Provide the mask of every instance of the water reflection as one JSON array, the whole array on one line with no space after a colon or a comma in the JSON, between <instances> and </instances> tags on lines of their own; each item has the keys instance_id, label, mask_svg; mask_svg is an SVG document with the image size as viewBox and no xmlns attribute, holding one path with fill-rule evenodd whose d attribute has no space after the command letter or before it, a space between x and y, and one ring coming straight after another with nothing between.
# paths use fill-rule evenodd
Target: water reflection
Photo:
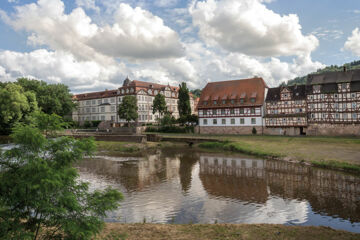
<instances>
[{"instance_id":1,"label":"water reflection","mask_svg":"<svg viewBox=\"0 0 360 240\"><path fill-rule=\"evenodd\" d=\"M243 223L274 223L289 224L322 225L353 231L360 232L360 178L338 172L311 168L307 166L285 162L254 159L242 156L201 153L189 149L179 150L170 149L147 154L143 158L99 157L83 161L78 167L84 180L90 181L93 187L100 188L110 185L115 187L124 193L125 199L119 210L109 214L107 221L142 222L145 217L147 221L185 223L192 222L207 223L216 221L220 222Z\"/></svg>"}]
</instances>

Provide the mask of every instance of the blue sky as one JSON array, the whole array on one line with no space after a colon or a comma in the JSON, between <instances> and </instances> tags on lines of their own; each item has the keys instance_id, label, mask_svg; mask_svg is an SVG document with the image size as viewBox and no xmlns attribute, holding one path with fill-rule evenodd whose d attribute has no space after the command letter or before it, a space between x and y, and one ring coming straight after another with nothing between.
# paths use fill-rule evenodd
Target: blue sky
<instances>
[{"instance_id":1,"label":"blue sky","mask_svg":"<svg viewBox=\"0 0 360 240\"><path fill-rule=\"evenodd\" d=\"M63 83L69 85L74 93L119 87L126 76L135 79L175 85L185 80L191 88L201 88L208 82L261 76L271 86L275 86L284 81L313 72L326 65L341 64L360 59L360 1L356 0L225 0L156 0L152 1L118 0L2 0L0 4L0 72L0 81L13 81L22 76L39 79L52 83Z\"/></svg>"}]
</instances>

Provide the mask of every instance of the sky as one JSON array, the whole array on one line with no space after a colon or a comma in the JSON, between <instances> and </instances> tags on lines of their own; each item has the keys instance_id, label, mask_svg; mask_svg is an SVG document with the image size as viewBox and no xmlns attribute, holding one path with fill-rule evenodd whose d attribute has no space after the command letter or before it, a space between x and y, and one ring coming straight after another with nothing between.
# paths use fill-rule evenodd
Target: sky
<instances>
[{"instance_id":1,"label":"sky","mask_svg":"<svg viewBox=\"0 0 360 240\"><path fill-rule=\"evenodd\" d=\"M14 81L21 76L45 81L49 83L62 83L68 85L73 93L97 91L119 88L127 76L131 79L174 85L185 81L190 89L203 88L208 82L247 78L256 76L264 78L269 87L274 87L293 78L311 73L327 65L339 65L360 59L360 0L182 0L4 0L0 0L0 82Z\"/></svg>"}]
</instances>

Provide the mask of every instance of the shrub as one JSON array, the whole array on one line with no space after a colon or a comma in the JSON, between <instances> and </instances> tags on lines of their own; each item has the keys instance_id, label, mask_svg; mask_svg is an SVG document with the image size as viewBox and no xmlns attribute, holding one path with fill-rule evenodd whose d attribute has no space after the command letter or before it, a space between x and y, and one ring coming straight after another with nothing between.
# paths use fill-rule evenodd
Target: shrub
<instances>
[{"instance_id":1,"label":"shrub","mask_svg":"<svg viewBox=\"0 0 360 240\"><path fill-rule=\"evenodd\" d=\"M255 127L253 127L252 132L253 135L256 135L257 133L257 131Z\"/></svg>"}]
</instances>

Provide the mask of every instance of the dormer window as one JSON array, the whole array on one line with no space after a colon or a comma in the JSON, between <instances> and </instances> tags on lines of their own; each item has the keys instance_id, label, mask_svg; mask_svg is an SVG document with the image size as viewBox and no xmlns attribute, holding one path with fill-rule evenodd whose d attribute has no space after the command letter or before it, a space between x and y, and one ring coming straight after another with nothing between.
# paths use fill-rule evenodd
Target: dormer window
<instances>
[{"instance_id":1,"label":"dormer window","mask_svg":"<svg viewBox=\"0 0 360 240\"><path fill-rule=\"evenodd\" d=\"M215 99L213 102L214 105L217 105L217 101Z\"/></svg>"},{"instance_id":2,"label":"dormer window","mask_svg":"<svg viewBox=\"0 0 360 240\"><path fill-rule=\"evenodd\" d=\"M235 104L235 100L233 98L231 101L231 104Z\"/></svg>"},{"instance_id":3,"label":"dormer window","mask_svg":"<svg viewBox=\"0 0 360 240\"><path fill-rule=\"evenodd\" d=\"M222 100L222 104L226 104L226 100Z\"/></svg>"},{"instance_id":4,"label":"dormer window","mask_svg":"<svg viewBox=\"0 0 360 240\"><path fill-rule=\"evenodd\" d=\"M207 101L204 101L203 104L204 105L206 106L208 103Z\"/></svg>"},{"instance_id":5,"label":"dormer window","mask_svg":"<svg viewBox=\"0 0 360 240\"><path fill-rule=\"evenodd\" d=\"M251 103L255 103L256 99L254 98L252 98L250 99Z\"/></svg>"},{"instance_id":6,"label":"dormer window","mask_svg":"<svg viewBox=\"0 0 360 240\"><path fill-rule=\"evenodd\" d=\"M241 99L240 100L241 105L243 102L244 104L244 99L243 98Z\"/></svg>"}]
</instances>

